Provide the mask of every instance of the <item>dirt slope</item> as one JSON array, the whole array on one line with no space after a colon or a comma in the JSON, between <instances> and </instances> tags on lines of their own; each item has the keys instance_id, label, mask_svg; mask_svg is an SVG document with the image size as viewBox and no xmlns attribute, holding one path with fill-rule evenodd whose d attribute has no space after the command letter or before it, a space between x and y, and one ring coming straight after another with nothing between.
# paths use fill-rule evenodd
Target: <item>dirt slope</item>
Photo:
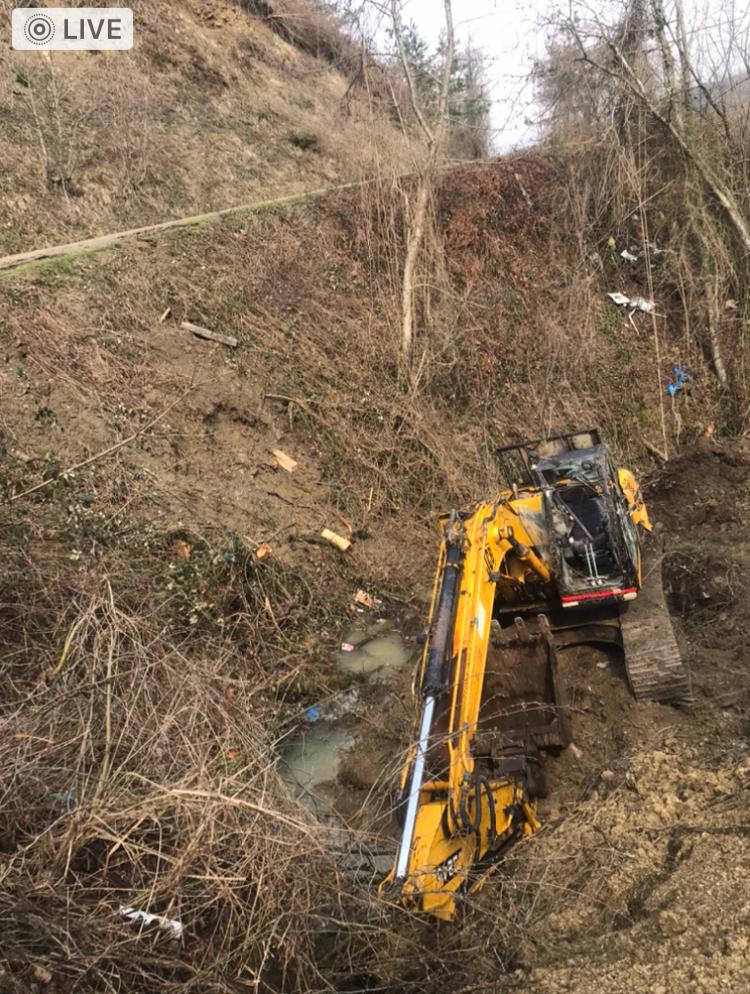
<instances>
[{"instance_id":1,"label":"dirt slope","mask_svg":"<svg viewBox=\"0 0 750 994\"><path fill-rule=\"evenodd\" d=\"M348 42L313 7L304 8L294 32L274 30L284 21L263 15L273 6L224 0L142 0L134 3L136 42L132 53L17 53L5 47L0 54L0 126L3 137L3 172L0 181L0 255L312 189L383 170L403 171L408 160L404 143L384 104L351 83L353 72ZM12 2L1 0L0 15L9 22Z\"/></svg>"},{"instance_id":2,"label":"dirt slope","mask_svg":"<svg viewBox=\"0 0 750 994\"><path fill-rule=\"evenodd\" d=\"M633 468L651 467L642 440L658 421L651 342L602 300L599 286L560 263L570 247L554 224L555 164L534 155L448 176L439 203L451 290L434 301L452 334L434 343L430 378L411 390L398 380L398 254L403 226L386 188L230 218L5 278L0 306L3 541L0 586L1 689L0 782L6 799L1 830L0 964L27 991L39 966L53 974L58 990L99 990L107 983L147 994L161 990L407 991L512 989L650 991L673 975L696 990L733 989L747 915L741 883L745 857L747 561L746 539L748 455L745 443L696 442L710 419L713 394L701 379L676 408L687 451L653 478L648 495L667 540L665 568L693 673L698 702L689 712L631 702L617 659L573 657L577 747L550 764L545 831L513 855L456 928L416 923L372 900L340 877L318 830L280 786L274 768L280 740L311 704L341 687L331 661L358 586L419 617L431 575L437 510L495 487L494 446L523 434L596 421ZM397 767L371 761L409 728L407 679L384 711L367 715L379 744L346 778L349 801L386 812ZM174 948L123 931L115 909L147 895L150 907L183 916L188 941ZM238 338L236 349L197 339L180 327L185 319ZM319 538L324 526L354 540L344 556ZM77 954L60 953L62 909ZM68 475L63 471L129 439L126 445ZM275 448L297 460L292 474L281 468ZM220 828L226 849L210 843Z\"/></svg>"},{"instance_id":3,"label":"dirt slope","mask_svg":"<svg viewBox=\"0 0 750 994\"><path fill-rule=\"evenodd\" d=\"M549 811L555 815L549 829L514 864L514 871L535 880L534 913L521 938L518 954L523 965L516 988L532 983L539 992L644 992L693 991L697 992L744 991L750 982L750 905L747 901L750 761L747 720L750 686L747 677L747 644L750 620L746 591L750 572L750 546L746 532L750 446L704 444L683 453L652 481L648 495L666 537L665 571L696 693L695 706L680 710L654 705L636 705L621 693L621 708L614 708L600 671L591 673L578 718L580 758L566 756L557 762L564 782L574 783L576 792L558 801L554 765Z\"/></svg>"}]
</instances>

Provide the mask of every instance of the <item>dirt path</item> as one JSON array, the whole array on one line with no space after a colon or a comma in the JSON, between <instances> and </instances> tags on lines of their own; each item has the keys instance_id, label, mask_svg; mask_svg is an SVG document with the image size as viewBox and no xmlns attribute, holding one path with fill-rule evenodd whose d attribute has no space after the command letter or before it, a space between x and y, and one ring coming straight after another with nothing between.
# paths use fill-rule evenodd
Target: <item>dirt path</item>
<instances>
[{"instance_id":1,"label":"dirt path","mask_svg":"<svg viewBox=\"0 0 750 994\"><path fill-rule=\"evenodd\" d=\"M390 177L372 177L246 204L242 204L205 213L178 218L163 222L105 234L86 239L26 251L21 253L0 257L0 275L30 268L49 260L92 253L111 247L127 239L178 228L204 224L232 214L251 212L318 199L334 193L357 189L385 180L389 182L395 182L407 179L414 174L410 172ZM492 164L482 160L448 163L442 168L445 172L476 166L486 167Z\"/></svg>"},{"instance_id":2,"label":"dirt path","mask_svg":"<svg viewBox=\"0 0 750 994\"><path fill-rule=\"evenodd\" d=\"M108 248L130 238L177 228L193 226L213 221L223 216L239 213L255 211L312 200L334 193L357 188L376 182L373 178L318 189L248 204L243 204L219 210L107 234L91 238L33 250L0 258L0 273L24 269L47 260L90 253Z\"/></svg>"}]
</instances>

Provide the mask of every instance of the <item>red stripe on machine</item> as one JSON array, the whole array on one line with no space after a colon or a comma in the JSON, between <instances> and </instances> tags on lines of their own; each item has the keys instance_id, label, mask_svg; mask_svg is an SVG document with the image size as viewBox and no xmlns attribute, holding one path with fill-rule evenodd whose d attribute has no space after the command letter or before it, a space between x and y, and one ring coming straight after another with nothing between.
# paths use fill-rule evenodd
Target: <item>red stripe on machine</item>
<instances>
[{"instance_id":1,"label":"red stripe on machine","mask_svg":"<svg viewBox=\"0 0 750 994\"><path fill-rule=\"evenodd\" d=\"M581 601L589 600L602 599L637 594L637 587L620 589L590 592L569 596L565 596L560 599L562 603L571 605L576 604Z\"/></svg>"}]
</instances>

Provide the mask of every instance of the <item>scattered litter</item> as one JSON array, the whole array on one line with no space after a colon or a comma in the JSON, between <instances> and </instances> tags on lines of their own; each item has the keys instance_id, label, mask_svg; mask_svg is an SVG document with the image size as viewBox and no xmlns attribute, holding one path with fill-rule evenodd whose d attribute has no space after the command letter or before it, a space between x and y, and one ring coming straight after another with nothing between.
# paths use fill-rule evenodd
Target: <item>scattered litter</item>
<instances>
[{"instance_id":1,"label":"scattered litter","mask_svg":"<svg viewBox=\"0 0 750 994\"><path fill-rule=\"evenodd\" d=\"M162 314L159 319L159 323L163 323L171 314L171 307L168 306Z\"/></svg>"},{"instance_id":2,"label":"scattered litter","mask_svg":"<svg viewBox=\"0 0 750 994\"><path fill-rule=\"evenodd\" d=\"M646 255L644 247L631 243L619 253L621 258L632 263L637 262ZM648 243L648 247L649 257L653 260L657 260L664 254L664 250L659 248L655 243ZM610 237L608 241L608 246L611 250L615 250L616 244L614 238Z\"/></svg>"},{"instance_id":3,"label":"scattered litter","mask_svg":"<svg viewBox=\"0 0 750 994\"><path fill-rule=\"evenodd\" d=\"M272 548L270 544L266 543L262 543L256 548L255 552L255 556L257 560L261 561L271 556L272 552Z\"/></svg>"},{"instance_id":4,"label":"scattered litter","mask_svg":"<svg viewBox=\"0 0 750 994\"><path fill-rule=\"evenodd\" d=\"M358 589L353 596L354 603L368 609L375 609L382 604L381 600L374 598L365 591L361 589Z\"/></svg>"},{"instance_id":5,"label":"scattered litter","mask_svg":"<svg viewBox=\"0 0 750 994\"><path fill-rule=\"evenodd\" d=\"M326 528L322 530L321 535L324 539L339 549L340 551L345 552L351 547L351 541Z\"/></svg>"},{"instance_id":6,"label":"scattered litter","mask_svg":"<svg viewBox=\"0 0 750 994\"><path fill-rule=\"evenodd\" d=\"M212 341L231 347L236 347L238 344L238 340L231 336L221 335L203 327L183 320L181 327L198 337Z\"/></svg>"},{"instance_id":7,"label":"scattered litter","mask_svg":"<svg viewBox=\"0 0 750 994\"><path fill-rule=\"evenodd\" d=\"M623 294L618 292L608 293L606 294L617 306L621 306L629 309L631 313L638 311L648 313L652 313L655 306L653 302L645 300L643 297L630 298Z\"/></svg>"},{"instance_id":8,"label":"scattered litter","mask_svg":"<svg viewBox=\"0 0 750 994\"><path fill-rule=\"evenodd\" d=\"M355 651L356 646L351 643L346 642L341 644L341 651L347 652L351 652Z\"/></svg>"},{"instance_id":9,"label":"scattered litter","mask_svg":"<svg viewBox=\"0 0 750 994\"><path fill-rule=\"evenodd\" d=\"M54 975L45 967L38 965L34 967L33 974L35 980L43 985L47 985L51 983Z\"/></svg>"},{"instance_id":10,"label":"scattered litter","mask_svg":"<svg viewBox=\"0 0 750 994\"><path fill-rule=\"evenodd\" d=\"M667 387L667 392L672 398L680 391L693 379L692 375L688 370L678 365L673 367L673 372L675 377L674 381L669 383Z\"/></svg>"},{"instance_id":11,"label":"scattered litter","mask_svg":"<svg viewBox=\"0 0 750 994\"><path fill-rule=\"evenodd\" d=\"M190 558L192 549L190 545L182 540L176 539L173 543L173 548L180 557L186 559Z\"/></svg>"},{"instance_id":12,"label":"scattered litter","mask_svg":"<svg viewBox=\"0 0 750 994\"><path fill-rule=\"evenodd\" d=\"M55 802L64 805L67 811L71 812L75 810L77 806L77 793L75 787L71 787L63 793L55 793L51 796Z\"/></svg>"},{"instance_id":13,"label":"scattered litter","mask_svg":"<svg viewBox=\"0 0 750 994\"><path fill-rule=\"evenodd\" d=\"M738 306L737 300L733 299L728 299L724 305L726 310L736 310Z\"/></svg>"},{"instance_id":14,"label":"scattered litter","mask_svg":"<svg viewBox=\"0 0 750 994\"><path fill-rule=\"evenodd\" d=\"M648 301L640 296L631 300L631 305L638 310L647 313L652 313L655 305L652 301Z\"/></svg>"},{"instance_id":15,"label":"scattered litter","mask_svg":"<svg viewBox=\"0 0 750 994\"><path fill-rule=\"evenodd\" d=\"M290 473L294 472L298 465L297 461L279 449L274 449L272 453L281 468Z\"/></svg>"},{"instance_id":16,"label":"scattered litter","mask_svg":"<svg viewBox=\"0 0 750 994\"><path fill-rule=\"evenodd\" d=\"M571 743L568 748L575 758L579 760L581 759L583 755L582 751L575 743Z\"/></svg>"},{"instance_id":17,"label":"scattered litter","mask_svg":"<svg viewBox=\"0 0 750 994\"><path fill-rule=\"evenodd\" d=\"M602 670L607 668L609 664L608 661L601 661L596 663L597 668Z\"/></svg>"},{"instance_id":18,"label":"scattered litter","mask_svg":"<svg viewBox=\"0 0 750 994\"><path fill-rule=\"evenodd\" d=\"M312 706L306 711L305 720L309 723L315 723L321 721L335 721L352 712L359 701L360 693L358 688L352 687L343 693L335 696L326 702Z\"/></svg>"},{"instance_id":19,"label":"scattered litter","mask_svg":"<svg viewBox=\"0 0 750 994\"><path fill-rule=\"evenodd\" d=\"M168 919L162 916L152 914L134 909L135 908L121 906L119 910L120 915L130 922L140 922L144 926L154 926L163 930L170 932L172 938L178 939L182 938L183 932L183 926L180 921L173 919Z\"/></svg>"}]
</instances>

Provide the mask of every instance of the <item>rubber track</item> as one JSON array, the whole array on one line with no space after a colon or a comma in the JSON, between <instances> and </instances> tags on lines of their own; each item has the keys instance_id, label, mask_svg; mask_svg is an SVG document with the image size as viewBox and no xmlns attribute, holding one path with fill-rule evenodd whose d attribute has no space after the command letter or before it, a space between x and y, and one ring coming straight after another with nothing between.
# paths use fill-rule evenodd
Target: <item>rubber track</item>
<instances>
[{"instance_id":1,"label":"rubber track","mask_svg":"<svg viewBox=\"0 0 750 994\"><path fill-rule=\"evenodd\" d=\"M690 675L684 663L674 634L663 588L660 554L649 556L650 562L645 564L643 585L636 599L624 608L621 615L621 629L627 676L636 699L649 699L654 701L686 704L692 701Z\"/></svg>"}]
</instances>

